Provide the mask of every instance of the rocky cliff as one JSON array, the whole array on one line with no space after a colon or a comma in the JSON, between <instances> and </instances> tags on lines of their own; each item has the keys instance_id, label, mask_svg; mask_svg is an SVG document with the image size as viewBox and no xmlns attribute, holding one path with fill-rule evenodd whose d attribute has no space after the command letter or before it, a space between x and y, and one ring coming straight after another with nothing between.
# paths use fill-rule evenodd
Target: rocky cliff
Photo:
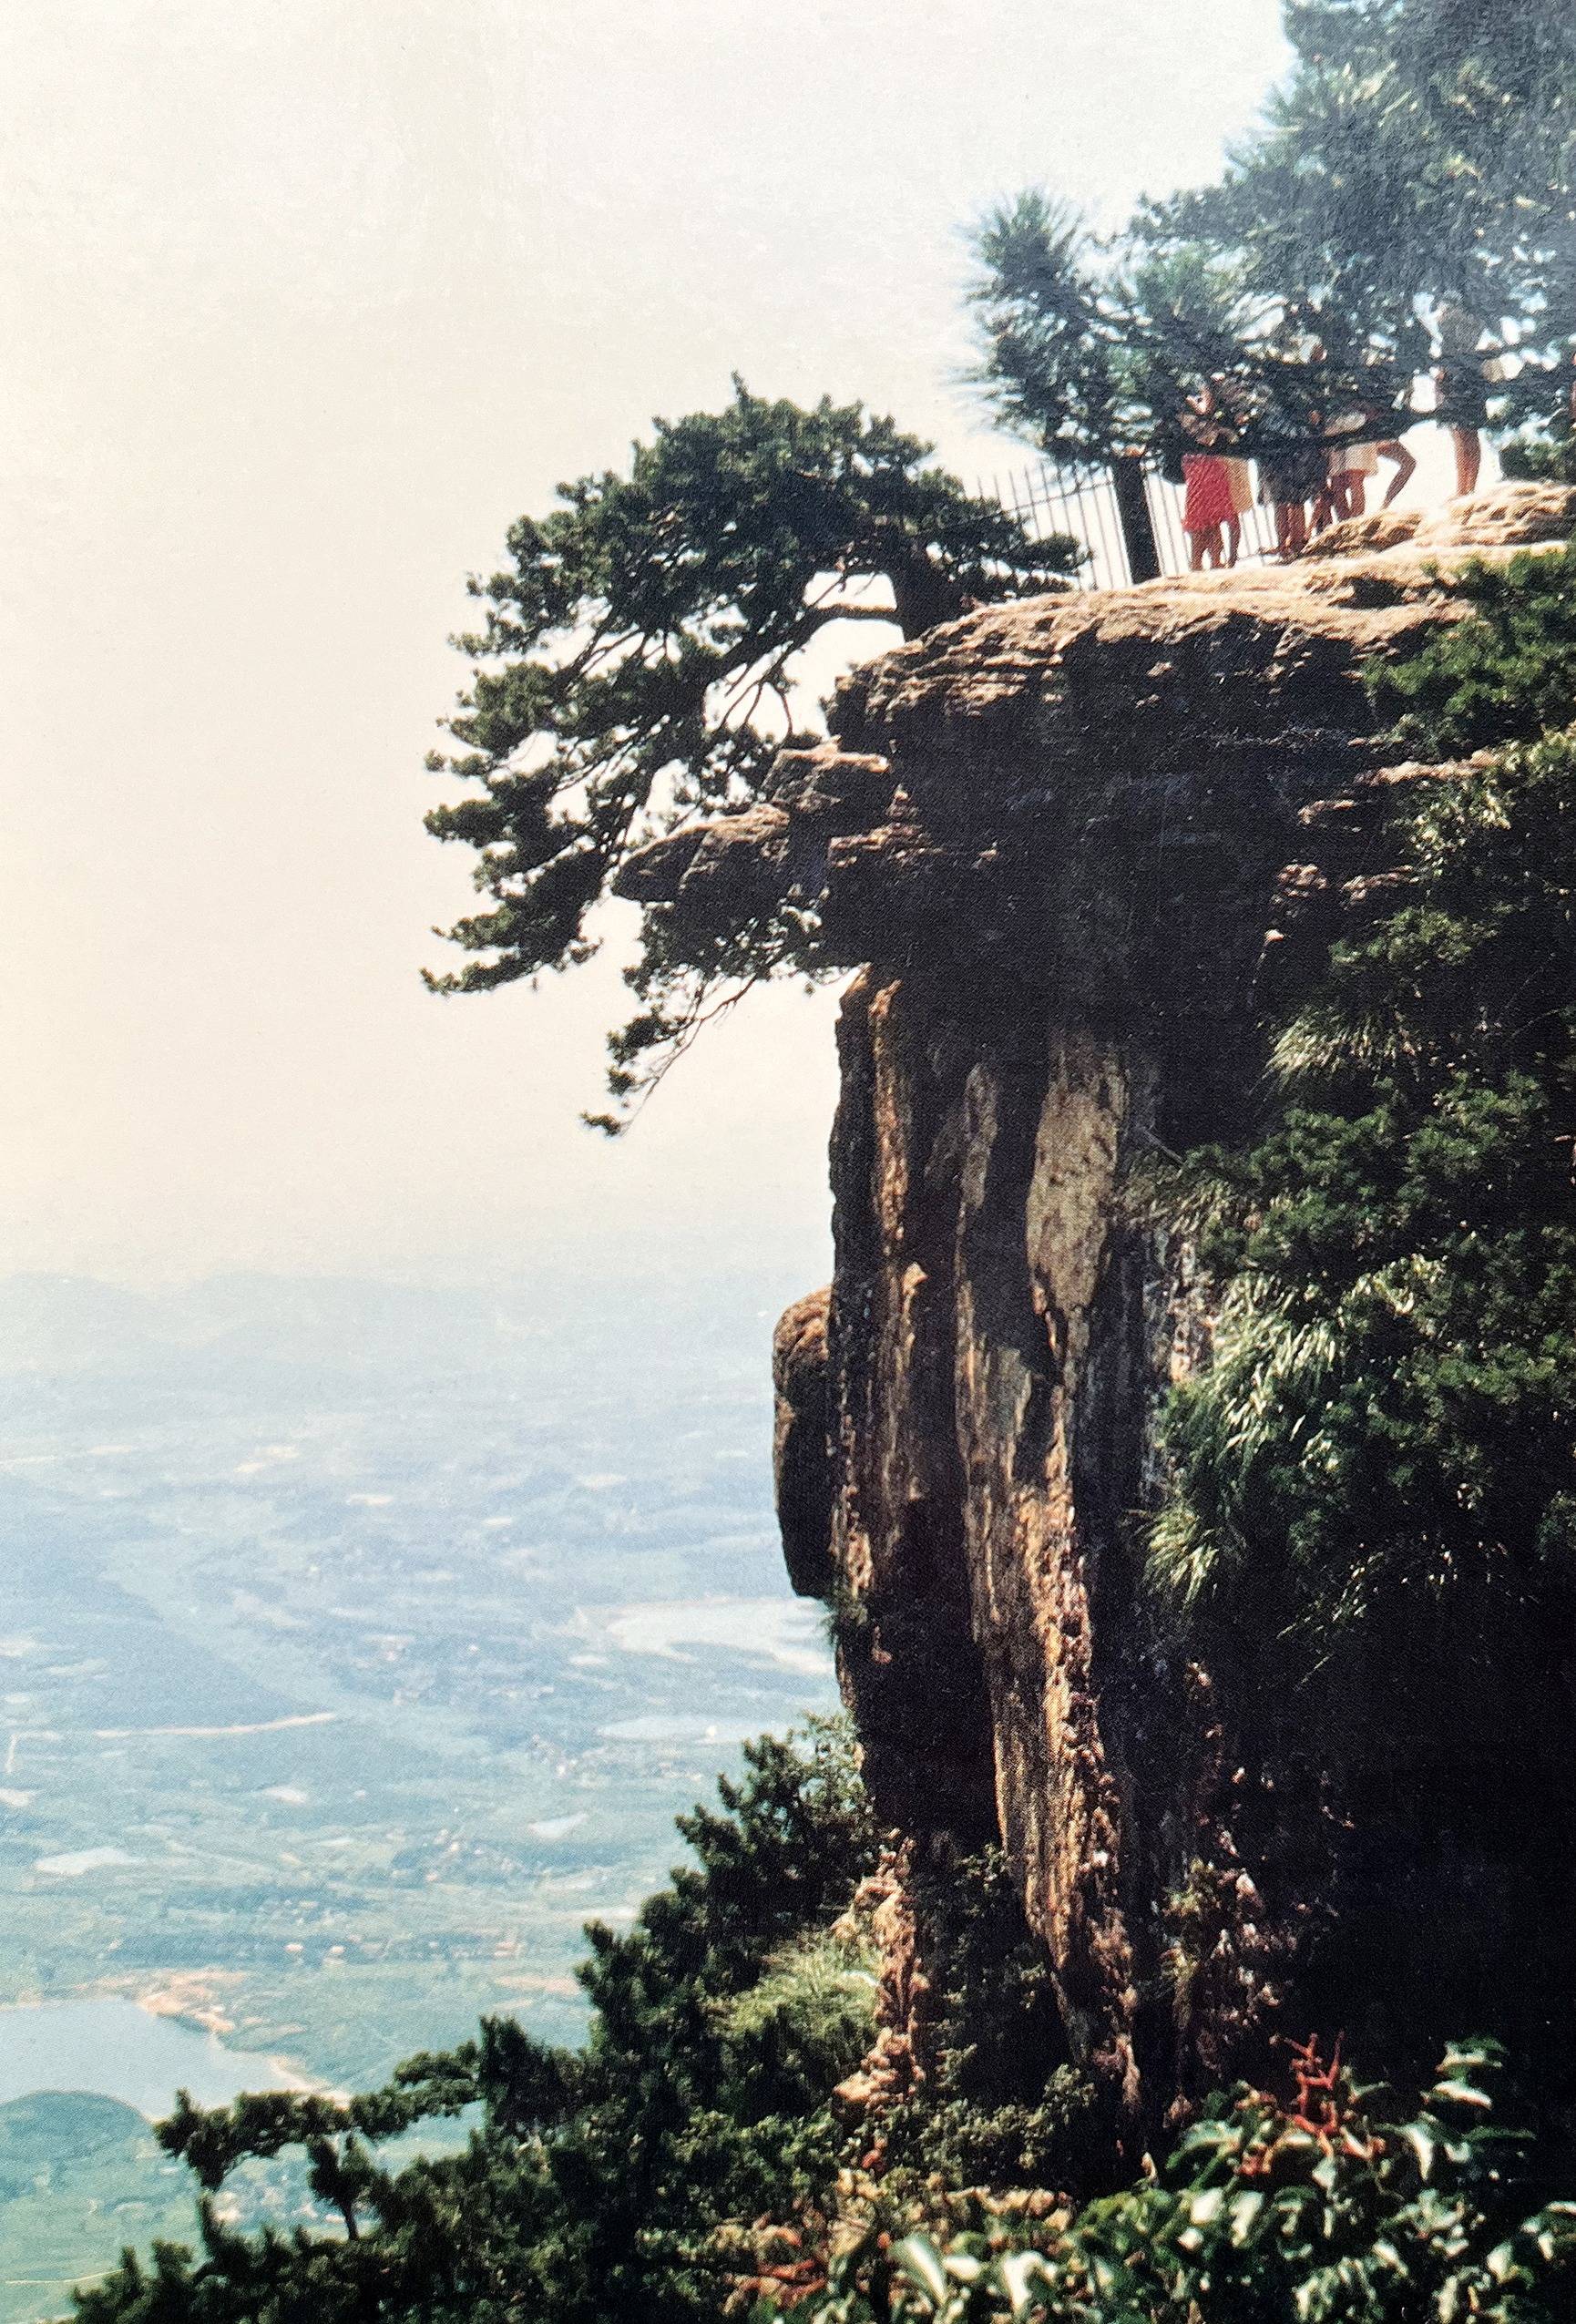
<instances>
[{"instance_id":1,"label":"rocky cliff","mask_svg":"<svg viewBox=\"0 0 1576 2324\"><path fill-rule=\"evenodd\" d=\"M826 959L856 969L841 1012L842 1095L831 1149L836 1257L833 1285L789 1310L777 1338L779 1500L793 1584L835 1606L841 1673L880 1814L894 1831L895 1894L917 1868L999 1838L1053 1972L1065 2047L1141 2136L1200 2088L1253 2061L1295 1997L1294 2031L1315 2019L1309 1937L1376 1943L1345 1846L1353 1804L1321 1797L1315 1759L1250 1706L1253 1640L1227 1641L1209 1665L1177 1651L1143 1583L1143 1522L1161 1489L1156 1418L1171 1383L1208 1359L1211 1317L1184 1234L1131 1198L1143 1164L1237 1128L1262 1071L1263 1012L1388 878L1375 803L1441 771L1387 765L1360 671L1460 614L1450 577L1466 557L1569 536L1576 494L1520 486L1431 520L1370 518L1299 565L1026 602L957 621L857 672L838 693L833 744L782 757L763 804L659 844L633 867L630 892L699 927L790 899L817 920ZM1405 1977L1424 1980L1440 1881L1462 1877L1460 1837L1426 1831L1399 1736L1370 1705L1394 1880L1384 1908ZM924 2072L924 1915L892 1910L907 1957L893 1966L885 2071Z\"/></svg>"}]
</instances>

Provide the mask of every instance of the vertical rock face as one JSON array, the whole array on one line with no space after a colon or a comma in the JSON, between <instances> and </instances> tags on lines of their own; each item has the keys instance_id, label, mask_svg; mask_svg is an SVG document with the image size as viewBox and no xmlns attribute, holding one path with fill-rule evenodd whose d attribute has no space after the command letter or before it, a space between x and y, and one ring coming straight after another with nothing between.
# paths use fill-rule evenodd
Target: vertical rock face
<instances>
[{"instance_id":1,"label":"vertical rock face","mask_svg":"<svg viewBox=\"0 0 1576 2324\"><path fill-rule=\"evenodd\" d=\"M836 1607L841 1673L878 1812L907 1850L1001 1839L1053 1971L1067 2044L1141 2138L1200 2089L1253 2063L1298 1976L1298 1946L1327 1905L1337 1815L1245 1711L1254 1641L1229 1642L1206 1672L1178 1655L1142 1583L1143 1523L1161 1490L1156 1422L1170 1384L1207 1360L1211 1318L1183 1237L1133 1198L1150 1159L1238 1131L1255 1099L1265 987L1295 979L1388 866L1375 855L1378 796L1424 770L1383 770L1360 668L1458 616L1446 571L1465 540L1502 546L1568 534L1573 494L1520 486L1437 526L1426 557L1410 527L1348 528L1336 555L1299 566L997 609L936 631L856 675L839 699L836 745L783 758L766 810L772 862L818 916L829 959L857 967L841 1018L842 1094L832 1146L836 1274L824 1310L792 1309L779 1341L779 1471L791 1572ZM675 911L711 912L743 819L702 835L668 886L645 886Z\"/></svg>"},{"instance_id":2,"label":"vertical rock face","mask_svg":"<svg viewBox=\"0 0 1576 2324\"><path fill-rule=\"evenodd\" d=\"M826 1451L829 1425L826 1397L826 1330L831 1292L824 1288L794 1303L779 1320L773 1346L775 1418L773 1461L777 1510L785 1562L793 1589L802 1596L831 1600L838 1579L831 1558L832 1487Z\"/></svg>"},{"instance_id":3,"label":"vertical rock face","mask_svg":"<svg viewBox=\"0 0 1576 2324\"><path fill-rule=\"evenodd\" d=\"M1254 1881L1234 1828L1256 1804L1232 1795L1210 1674L1178 1664L1143 1585L1141 1526L1158 1494L1157 1418L1169 1385L1205 1357L1209 1326L1183 1240L1140 1216L1131 1192L1146 1162L1237 1127L1261 1065L1255 1000L1287 865L1315 896L1363 869L1372 818L1318 806L1360 799L1374 753L1358 667L1366 654L1449 611L1424 580L1379 568L1169 589L979 619L892 658L847 691L841 726L865 754L878 746L897 777L885 828L829 845L826 924L872 956L843 1005L843 1093L832 1152L837 1263L828 1322L830 1557L841 1600L841 1664L879 1813L907 1836L944 1833L966 1847L998 1832L1053 1965L1069 2050L1140 2124L1230 2065L1274 2013L1281 1944L1243 1909L1179 2010L1177 1900Z\"/></svg>"},{"instance_id":4,"label":"vertical rock face","mask_svg":"<svg viewBox=\"0 0 1576 2324\"><path fill-rule=\"evenodd\" d=\"M945 1834L966 1848L999 1835L1019 1876L1026 1914L1050 1953L1070 2052L1141 2116L1149 2087L1174 2095L1179 2068L1164 1959L1176 1939L1160 1901L1183 1889L1218 1798L1222 1771L1204 1674L1177 1666L1142 1583L1141 1517L1157 1498L1156 1421L1166 1388L1202 1357L1209 1330L1183 1241L1135 1217L1127 1195L1136 1162L1203 1125L1191 1025L1121 1026L1060 1009L1046 991L948 992L923 976L863 972L844 999L842 1100L833 1149L837 1264L828 1328L832 1563L842 1600L841 1666L879 1814L907 1835ZM1184 985L1178 993L1252 1078L1254 1050L1246 1021Z\"/></svg>"},{"instance_id":5,"label":"vertical rock face","mask_svg":"<svg viewBox=\"0 0 1576 2324\"><path fill-rule=\"evenodd\" d=\"M1198 1103L1183 1046L1057 1007L1046 990L946 988L923 975L865 971L845 998L842 1033L843 1097L833 1149L837 1264L828 1334L833 1566L844 1596L841 1662L879 1813L907 1834L944 1832L967 1848L998 1833L1020 1876L1026 1913L1049 1950L1071 2053L1141 2106L1142 2002L1167 1940L1150 1900L1183 1882L1192 1842L1185 1682L1170 1664L1142 1588L1135 1518L1153 1500L1155 1409L1172 1377L1194 1359L1203 1332L1182 1247L1130 1220L1121 1195L1130 1167Z\"/></svg>"}]
</instances>

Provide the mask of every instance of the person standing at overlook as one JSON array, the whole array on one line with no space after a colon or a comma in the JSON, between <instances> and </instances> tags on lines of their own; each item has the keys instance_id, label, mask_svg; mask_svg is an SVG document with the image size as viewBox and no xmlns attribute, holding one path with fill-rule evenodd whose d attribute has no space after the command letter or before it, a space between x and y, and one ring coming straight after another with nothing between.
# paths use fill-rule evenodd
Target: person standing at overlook
<instances>
[{"instance_id":1,"label":"person standing at overlook","mask_svg":"<svg viewBox=\"0 0 1576 2324\"><path fill-rule=\"evenodd\" d=\"M1212 382L1225 429L1220 455L1226 470L1233 510L1226 526L1226 565L1233 568L1238 562L1243 520L1254 505L1253 466L1243 449L1243 433L1248 420L1248 404L1241 384L1222 374Z\"/></svg>"},{"instance_id":2,"label":"person standing at overlook","mask_svg":"<svg viewBox=\"0 0 1576 2324\"><path fill-rule=\"evenodd\" d=\"M1387 509L1393 505L1417 471L1417 458L1398 435L1392 435L1375 443L1373 448L1376 456L1392 463L1394 469L1381 505Z\"/></svg>"},{"instance_id":3,"label":"person standing at overlook","mask_svg":"<svg viewBox=\"0 0 1576 2324\"><path fill-rule=\"evenodd\" d=\"M1253 472L1250 459L1240 455L1223 456L1223 464L1226 469L1232 499L1232 515L1226 528L1227 553L1226 561L1228 567L1235 567L1239 557L1243 522L1254 505Z\"/></svg>"},{"instance_id":4,"label":"person standing at overlook","mask_svg":"<svg viewBox=\"0 0 1576 2324\"><path fill-rule=\"evenodd\" d=\"M1375 395L1338 415L1327 433L1340 439L1330 447L1330 468L1337 520L1365 515L1368 478L1376 476L1381 458L1394 466L1381 506L1389 508L1415 474L1417 460L1395 431L1396 414Z\"/></svg>"},{"instance_id":5,"label":"person standing at overlook","mask_svg":"<svg viewBox=\"0 0 1576 2324\"><path fill-rule=\"evenodd\" d=\"M1180 424L1188 445L1182 457L1185 493L1183 527L1188 537L1191 569L1197 571L1211 564L1219 570L1225 562L1224 535L1240 528L1230 467L1222 451L1233 439L1213 384L1206 382L1197 395L1189 398Z\"/></svg>"},{"instance_id":6,"label":"person standing at overlook","mask_svg":"<svg viewBox=\"0 0 1576 2324\"><path fill-rule=\"evenodd\" d=\"M1457 497L1469 497L1477 488L1481 461L1481 432L1488 422L1488 383L1496 350L1483 346L1487 330L1479 318L1458 303L1448 302L1439 309L1436 326L1439 354L1435 375L1436 396L1435 417L1449 430L1455 456Z\"/></svg>"},{"instance_id":7,"label":"person standing at overlook","mask_svg":"<svg viewBox=\"0 0 1576 2324\"><path fill-rule=\"evenodd\" d=\"M1315 527L1329 508L1329 469L1322 435L1322 414L1313 400L1321 390L1314 366L1323 362L1323 349L1306 334L1301 308L1291 308L1270 352L1270 371L1265 382L1265 406L1255 435L1261 503L1274 510L1279 559L1291 562L1306 548L1309 536L1309 503L1313 502Z\"/></svg>"},{"instance_id":8,"label":"person standing at overlook","mask_svg":"<svg viewBox=\"0 0 1576 2324\"><path fill-rule=\"evenodd\" d=\"M1326 432L1331 440L1327 457L1334 517L1337 522L1366 514L1367 479L1377 473L1378 449L1370 434L1372 415L1363 405L1356 404L1335 413Z\"/></svg>"}]
</instances>

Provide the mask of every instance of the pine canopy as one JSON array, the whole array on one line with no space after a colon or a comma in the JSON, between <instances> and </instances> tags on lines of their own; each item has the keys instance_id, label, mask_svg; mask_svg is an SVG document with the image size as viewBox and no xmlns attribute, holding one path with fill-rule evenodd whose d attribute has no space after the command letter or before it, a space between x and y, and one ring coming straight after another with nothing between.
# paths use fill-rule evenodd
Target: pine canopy
<instances>
[{"instance_id":1,"label":"pine canopy","mask_svg":"<svg viewBox=\"0 0 1576 2324\"><path fill-rule=\"evenodd\" d=\"M486 606L485 627L455 641L476 666L448 730L458 748L429 761L469 793L428 815L433 834L476 850L476 884L487 904L445 932L466 954L463 967L428 980L443 992L478 991L586 961L600 940L590 916L630 852L688 819L750 802L783 742L806 741L813 712L795 687L804 649L834 621L895 626L908 638L978 603L1055 587L1081 554L1069 539L1031 540L1017 519L929 464L929 446L860 405L766 401L738 384L726 409L658 424L652 441L634 446L629 467L568 483L545 518L521 518L508 534L508 565L471 590ZM719 998L781 968L805 965L802 927L782 916L702 961L674 956L660 923L648 916L641 954L628 978L642 1007L613 1040L612 1093L626 1101L691 1034Z\"/></svg>"}]
</instances>

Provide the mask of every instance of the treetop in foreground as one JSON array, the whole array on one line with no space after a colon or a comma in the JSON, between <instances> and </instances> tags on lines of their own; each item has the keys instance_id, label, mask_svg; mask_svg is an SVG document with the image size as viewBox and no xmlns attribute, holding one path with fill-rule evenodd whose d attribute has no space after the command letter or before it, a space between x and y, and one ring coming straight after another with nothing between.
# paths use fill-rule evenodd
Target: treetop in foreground
<instances>
[{"instance_id":1,"label":"treetop in foreground","mask_svg":"<svg viewBox=\"0 0 1576 2324\"><path fill-rule=\"evenodd\" d=\"M753 801L780 747L815 739L799 687L803 650L834 621L895 626L906 640L978 604L1056 587L1082 554L1069 539L1031 540L1018 520L930 463L930 446L859 405L762 399L738 383L725 409L657 423L652 441L634 445L628 473L608 471L560 486L558 507L511 527L507 567L469 587L486 609L484 628L455 641L476 666L447 729L458 749L428 761L469 791L426 818L433 834L476 849L475 882L487 906L445 932L467 956L458 970L427 979L440 992L474 992L586 961L600 941L590 916L630 853L693 817ZM640 1007L612 1039L611 1092L623 1104L648 1084L713 1010L773 972L813 967L803 916L781 908L695 957L650 911L628 979Z\"/></svg>"}]
</instances>

